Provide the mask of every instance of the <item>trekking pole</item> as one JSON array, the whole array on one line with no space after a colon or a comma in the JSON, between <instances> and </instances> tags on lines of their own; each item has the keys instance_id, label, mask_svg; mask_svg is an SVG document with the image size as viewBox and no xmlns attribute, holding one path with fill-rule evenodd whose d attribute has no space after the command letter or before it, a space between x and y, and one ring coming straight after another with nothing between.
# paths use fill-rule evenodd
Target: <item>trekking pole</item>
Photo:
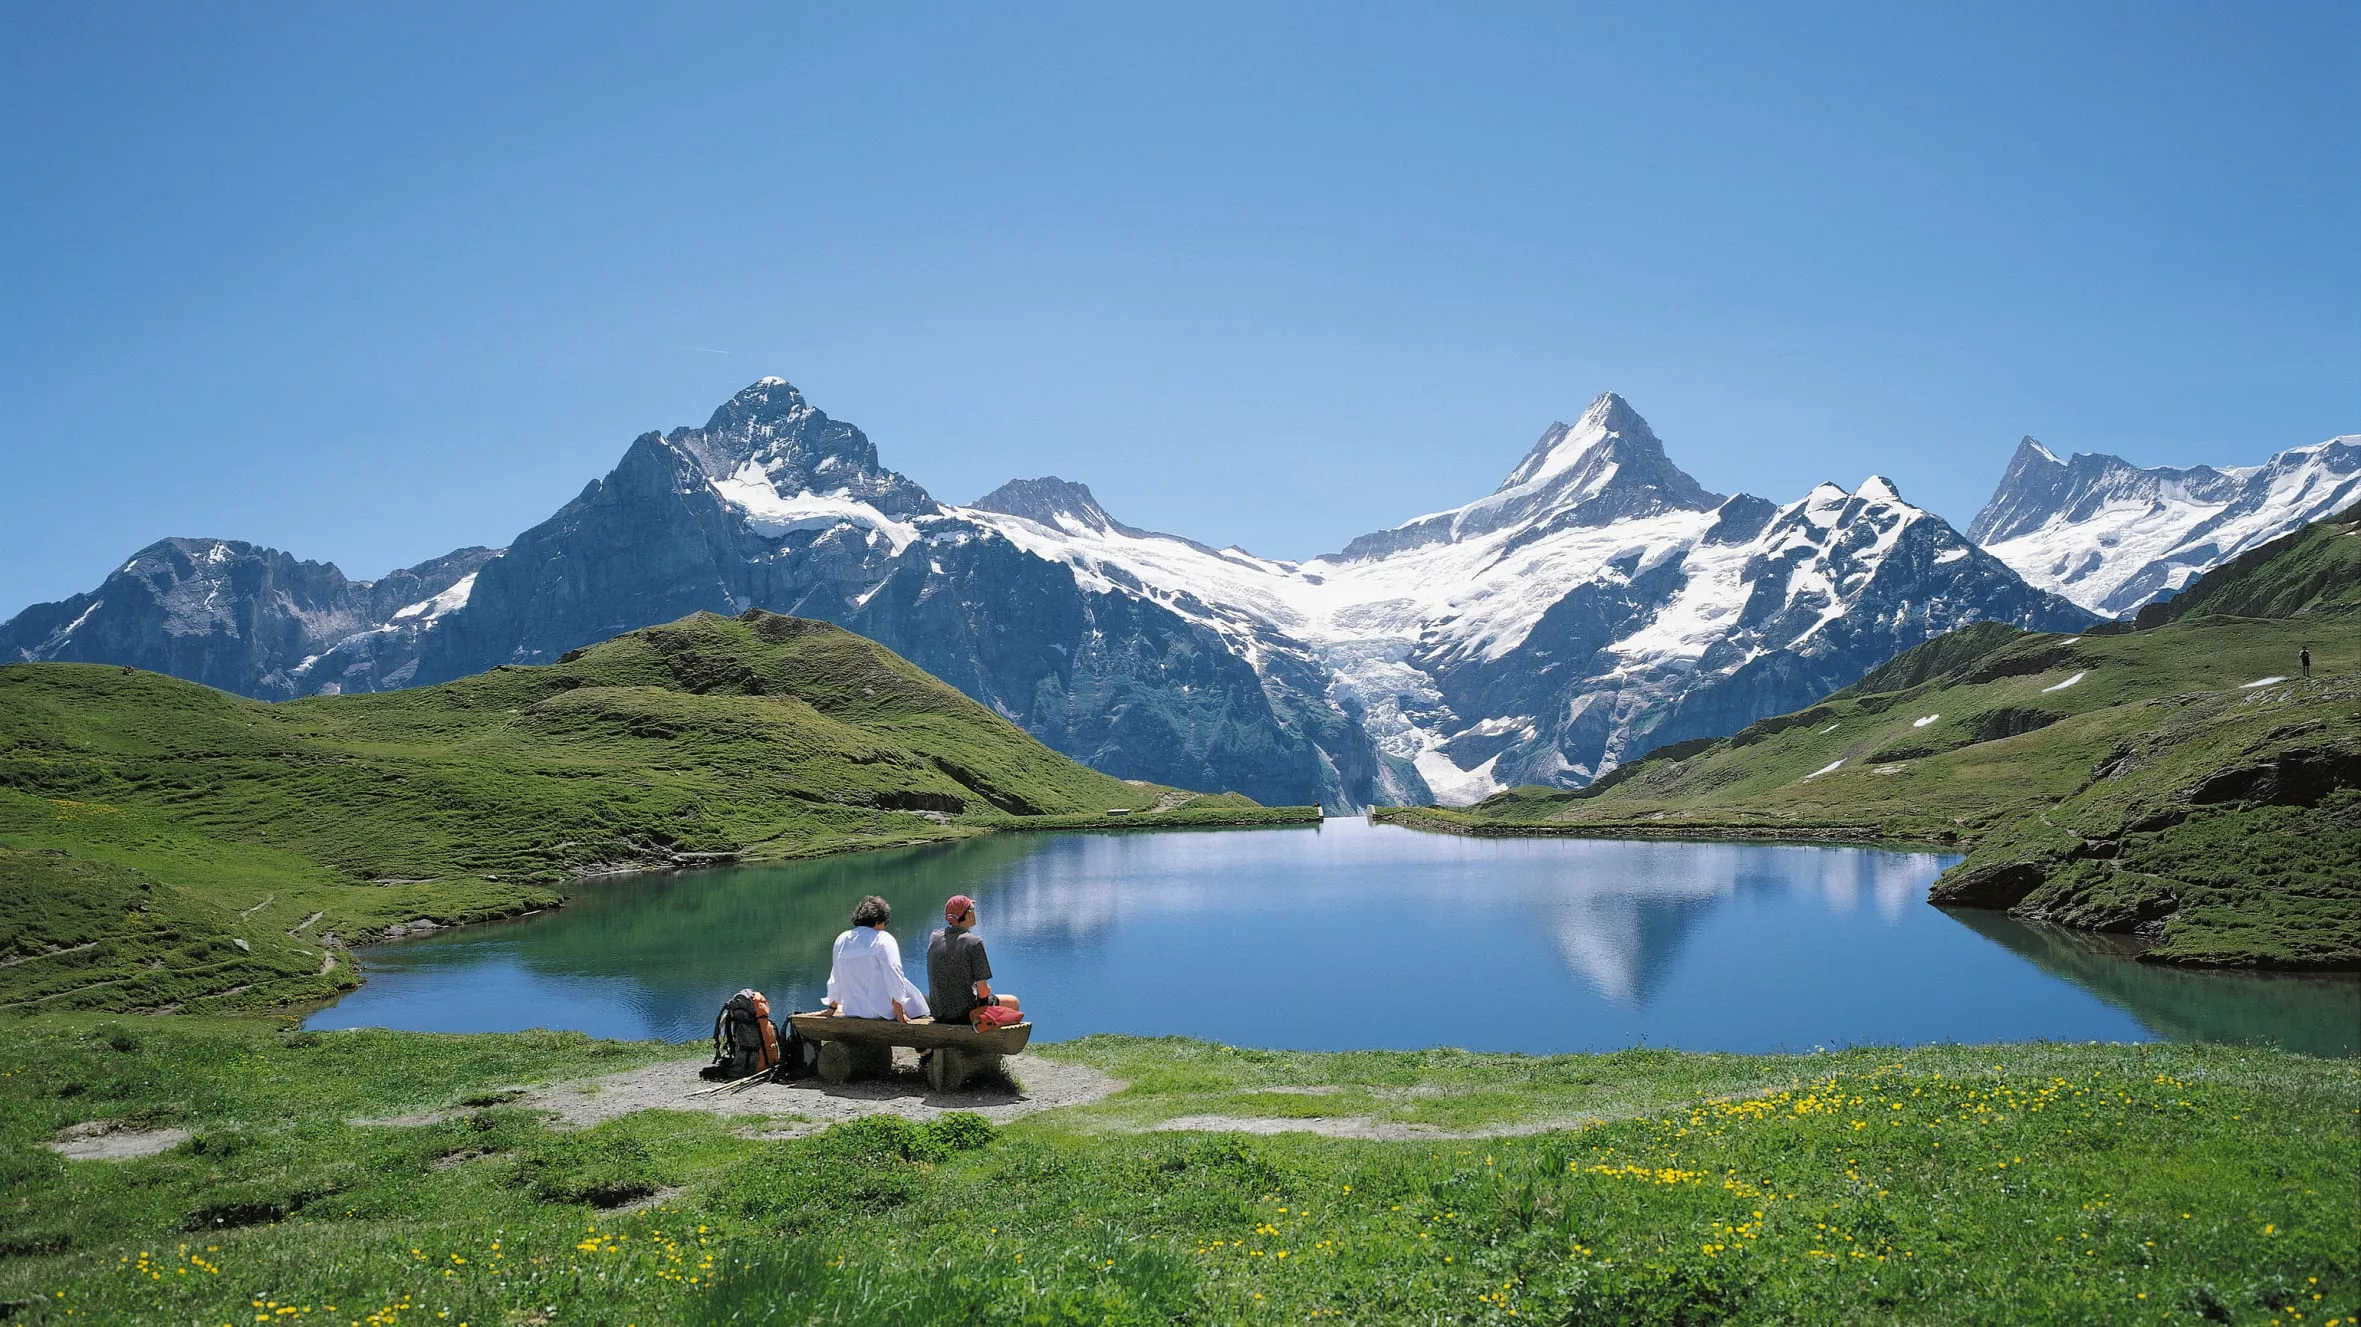
<instances>
[{"instance_id":1,"label":"trekking pole","mask_svg":"<svg viewBox=\"0 0 2361 1327\"><path fill-rule=\"evenodd\" d=\"M772 1074L774 1068L766 1068L754 1074L733 1082L687 1094L691 1098L715 1094L752 1085L759 1080Z\"/></svg>"}]
</instances>

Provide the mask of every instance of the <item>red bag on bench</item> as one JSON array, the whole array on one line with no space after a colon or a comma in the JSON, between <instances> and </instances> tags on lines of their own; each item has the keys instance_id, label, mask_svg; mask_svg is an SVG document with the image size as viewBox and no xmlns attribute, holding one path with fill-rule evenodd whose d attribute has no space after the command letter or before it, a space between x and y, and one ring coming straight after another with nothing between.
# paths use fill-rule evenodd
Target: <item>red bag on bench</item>
<instances>
[{"instance_id":1,"label":"red bag on bench","mask_svg":"<svg viewBox=\"0 0 2361 1327\"><path fill-rule=\"evenodd\" d=\"M971 1013L971 1019L978 1030L1010 1026L1022 1021L1022 1015L1018 1010L995 1004L976 1007Z\"/></svg>"}]
</instances>

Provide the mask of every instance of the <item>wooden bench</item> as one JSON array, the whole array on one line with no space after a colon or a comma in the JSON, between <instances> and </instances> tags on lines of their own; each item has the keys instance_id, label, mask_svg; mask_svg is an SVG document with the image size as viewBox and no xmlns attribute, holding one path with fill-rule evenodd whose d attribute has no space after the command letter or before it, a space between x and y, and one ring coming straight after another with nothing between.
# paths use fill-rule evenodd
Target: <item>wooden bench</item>
<instances>
[{"instance_id":1,"label":"wooden bench","mask_svg":"<svg viewBox=\"0 0 2361 1327\"><path fill-rule=\"evenodd\" d=\"M903 1046L921 1050L928 1089L937 1092L956 1092L976 1075L998 1068L1003 1057L1021 1052L1030 1040L1031 1022L978 1031L966 1023L938 1023L927 1017L900 1023L890 1019L864 1019L800 1012L789 1017L795 1032L818 1044L817 1072L823 1083L842 1084L857 1075L880 1076L890 1072L892 1047Z\"/></svg>"}]
</instances>

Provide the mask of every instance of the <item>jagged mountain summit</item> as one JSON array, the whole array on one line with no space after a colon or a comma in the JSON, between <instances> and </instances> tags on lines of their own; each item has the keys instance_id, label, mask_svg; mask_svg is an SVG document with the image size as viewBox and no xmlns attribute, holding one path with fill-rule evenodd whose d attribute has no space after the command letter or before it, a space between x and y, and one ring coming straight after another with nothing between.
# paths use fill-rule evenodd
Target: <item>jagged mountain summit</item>
<instances>
[{"instance_id":1,"label":"jagged mountain summit","mask_svg":"<svg viewBox=\"0 0 2361 1327\"><path fill-rule=\"evenodd\" d=\"M2242 467L2140 468L2109 454L2077 453L2064 461L2031 437L2023 438L1995 494L1969 527L1969 535L2035 585L2107 616L2123 616L2160 597L2176 593L2201 574L2294 529L2326 517L2361 499L2361 434L2280 452L2261 465Z\"/></svg>"},{"instance_id":2,"label":"jagged mountain summit","mask_svg":"<svg viewBox=\"0 0 2361 1327\"><path fill-rule=\"evenodd\" d=\"M1085 486L1053 477L1014 481L966 507L944 504L888 468L863 432L816 409L784 380L766 377L725 402L704 425L637 437L615 469L497 555L478 549L413 572L416 596L394 607L346 605L368 587L291 591L292 570L205 586L186 571L146 595L149 617L95 634L99 600L133 600L118 585L25 612L0 635L9 658L97 658L159 668L250 695L278 696L445 681L505 663L548 663L579 647L698 611L767 610L830 620L883 643L1073 757L1122 777L1346 810L1380 802L1468 801L1515 782L1578 785L1661 743L1723 733L1814 700L1909 646L1975 620L2072 630L2093 617L2022 578L1876 476L1851 491L1826 483L1789 504L1710 492L1673 464L1647 422L1619 396L1603 394L1572 424L1553 424L1489 496L1353 540L1342 551L1300 563L1138 529L1109 515ZM234 642L193 653L192 638Z\"/></svg>"},{"instance_id":3,"label":"jagged mountain summit","mask_svg":"<svg viewBox=\"0 0 2361 1327\"><path fill-rule=\"evenodd\" d=\"M1235 653L1266 671L1272 659L1324 669L1331 695L1376 746L1382 801L1470 801L1517 782L1579 784L1661 743L1722 733L1834 690L1910 644L1978 619L2071 630L2094 619L2067 602L2035 590L1936 516L1903 501L1890 483L1874 476L1854 492L1827 483L1790 505L1710 493L1671 463L1648 425L1618 396L1606 394L1573 425L1554 424L1491 496L1351 541L1343 551L1303 563L1276 561L1087 519L1069 510L1020 515L970 509L964 514L1034 555L1070 566L1081 584L1150 598L1221 636Z\"/></svg>"},{"instance_id":4,"label":"jagged mountain summit","mask_svg":"<svg viewBox=\"0 0 2361 1327\"><path fill-rule=\"evenodd\" d=\"M443 620L425 643L419 681L444 681L505 663L540 663L639 626L703 609L733 614L751 607L833 621L880 642L1021 725L1052 747L1112 774L1182 787L1237 790L1268 804L1365 805L1375 785L1374 755L1352 720L1324 695L1325 675L1276 663L1261 671L1198 622L1130 588L1081 583L1065 565L1032 556L998 534L983 513L942 506L907 478L883 468L864 433L811 407L791 385L767 377L726 402L704 426L638 437L618 466L481 570L467 607ZM1078 520L1105 519L1084 490L1078 502L1059 481L1038 481L1009 500L1074 506Z\"/></svg>"},{"instance_id":5,"label":"jagged mountain summit","mask_svg":"<svg viewBox=\"0 0 2361 1327\"><path fill-rule=\"evenodd\" d=\"M468 600L477 571L499 551L471 546L373 581L350 581L335 565L299 560L284 552L237 541L169 537L142 549L93 591L29 608L0 627L0 661L93 662L136 666L264 699L399 687L411 682L419 636Z\"/></svg>"}]
</instances>

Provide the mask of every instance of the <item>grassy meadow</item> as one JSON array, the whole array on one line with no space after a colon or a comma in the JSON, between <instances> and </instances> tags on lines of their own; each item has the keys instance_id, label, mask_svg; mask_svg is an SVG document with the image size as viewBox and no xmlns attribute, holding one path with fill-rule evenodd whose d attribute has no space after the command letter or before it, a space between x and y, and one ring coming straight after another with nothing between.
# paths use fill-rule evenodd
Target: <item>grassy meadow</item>
<instances>
[{"instance_id":1,"label":"grassy meadow","mask_svg":"<svg viewBox=\"0 0 2361 1327\"><path fill-rule=\"evenodd\" d=\"M2356 1066L2240 1047L2032 1045L1747 1056L1642 1051L1540 1058L1463 1053L1266 1053L1184 1041L1095 1038L1041 1049L1130 1083L1105 1101L994 1125L956 1114L922 1125L880 1115L789 1140L751 1138L763 1122L654 1110L569 1132L507 1104L516 1085L630 1067L688 1049L545 1034L490 1036L295 1032L257 1018L47 1016L15 1023L0 1052L0 1297L16 1320L41 1322L632 1323L1832 1322L2280 1322L2342 1327L2361 1311L2361 1137ZM61 1128L93 1118L188 1131L177 1148L131 1161L68 1161L40 1146ZM1392 1140L1242 1131L1271 1122L1387 1127ZM1158 1130L1176 1117L1246 1122L1226 1132ZM355 1123L417 1111L445 1111L411 1124Z\"/></svg>"},{"instance_id":2,"label":"grassy meadow","mask_svg":"<svg viewBox=\"0 0 2361 1327\"><path fill-rule=\"evenodd\" d=\"M78 665L0 667L0 1319L37 1323L680 1324L2207 1322L2361 1327L2361 1063L2218 1045L1951 1045L1798 1055L1287 1052L1106 1036L1034 1047L1034 1056L1115 1079L1113 1095L996 1124L971 1114L813 1122L649 1108L576 1129L529 1105L530 1088L704 1056L705 1048L578 1036L307 1032L271 1015L357 983L347 946L365 938L552 907L582 875L800 855L1010 830L1284 822L1317 814L1128 783L1078 766L881 648L819 623L754 614L651 627L538 668L508 668L432 689L263 705L154 675ZM1928 644L1815 708L1638 764L1580 793L1516 790L1468 811L1394 813L1453 832L1897 837L1971 846L1967 869L2041 868L2032 903L2078 925L2161 929L2160 952L2189 961L2337 966L2355 930L2361 809L2350 789L2288 799L2274 791L2361 739L2361 644L2308 618L2207 615L2071 639L1980 627ZM2342 593L2342 544L2235 602L2314 608ZM2315 680L2247 685L2289 667L2297 643L2312 644ZM143 1154L78 1160L58 1149L141 1139Z\"/></svg>"},{"instance_id":3,"label":"grassy meadow","mask_svg":"<svg viewBox=\"0 0 2361 1327\"><path fill-rule=\"evenodd\" d=\"M557 907L562 885L584 875L901 845L1022 827L1260 823L1317 815L1122 781L1078 765L880 646L826 624L756 613L737 620L705 615L624 635L544 668L506 668L438 687L265 705L160 675L92 665L0 666L0 1010L265 1008L324 998L357 981L346 946L380 935Z\"/></svg>"}]
</instances>

